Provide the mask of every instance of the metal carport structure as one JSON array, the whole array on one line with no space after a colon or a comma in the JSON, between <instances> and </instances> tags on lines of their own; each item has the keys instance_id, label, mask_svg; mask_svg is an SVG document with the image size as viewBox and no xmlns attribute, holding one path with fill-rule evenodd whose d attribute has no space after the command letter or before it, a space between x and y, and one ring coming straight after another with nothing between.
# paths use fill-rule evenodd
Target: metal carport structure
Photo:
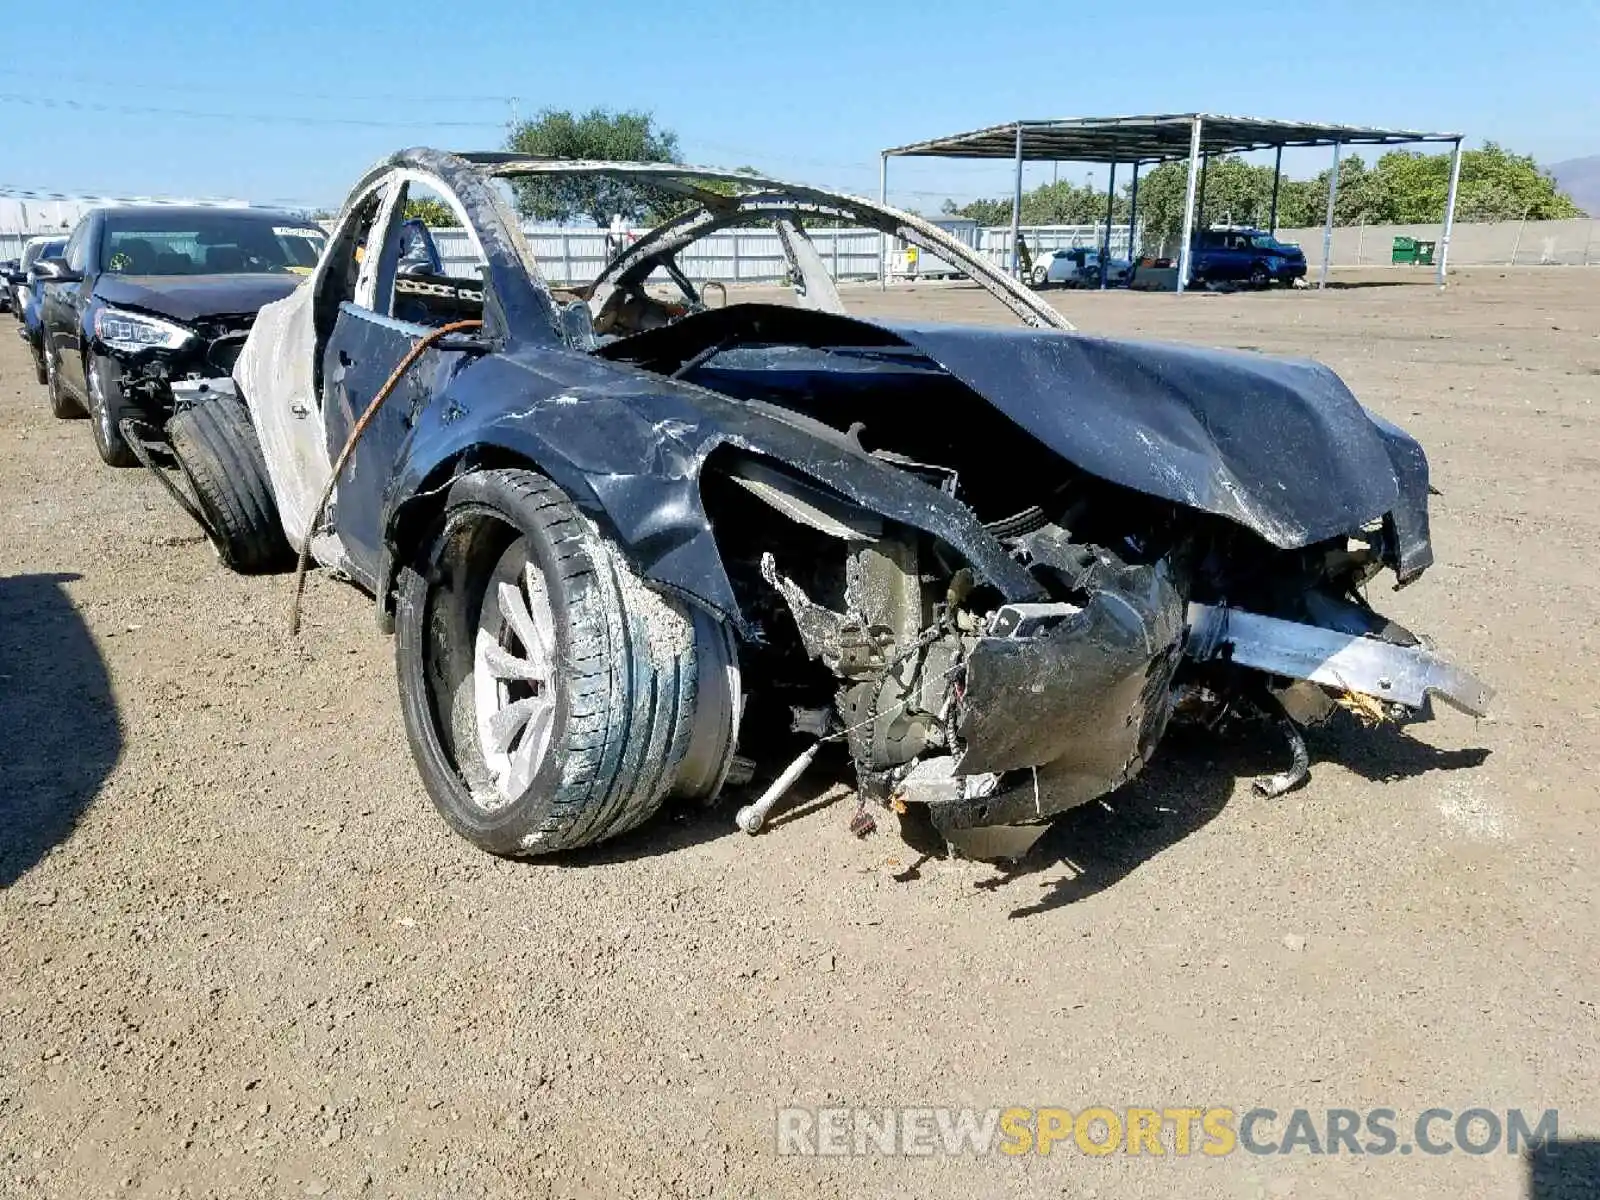
<instances>
[{"instance_id":1,"label":"metal carport structure","mask_svg":"<svg viewBox=\"0 0 1600 1200\"><path fill-rule=\"evenodd\" d=\"M1275 233L1283 148L1333 147L1333 156L1319 287L1326 287L1341 153L1344 146L1454 143L1437 267L1437 283L1444 287L1449 244L1458 190L1463 136L1459 134L1298 122L1196 113L1140 116L1023 120L883 150L880 156L880 201L887 203L888 161L891 157L932 157L1013 160L1015 164L1011 244L1013 259L1020 229L1023 163L1034 161L1108 164L1106 248L1102 255L1102 284L1109 245L1117 166L1133 167L1130 230L1136 220L1138 173L1141 167L1187 158L1189 165L1177 290L1185 290L1190 274L1198 185L1202 205L1204 169L1212 156L1276 149L1270 225Z\"/></svg>"}]
</instances>

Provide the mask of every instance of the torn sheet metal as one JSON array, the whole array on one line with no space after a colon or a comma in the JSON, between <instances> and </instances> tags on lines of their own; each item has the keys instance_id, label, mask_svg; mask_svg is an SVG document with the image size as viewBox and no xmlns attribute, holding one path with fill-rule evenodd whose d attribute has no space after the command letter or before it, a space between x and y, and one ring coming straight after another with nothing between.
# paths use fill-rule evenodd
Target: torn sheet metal
<instances>
[{"instance_id":1,"label":"torn sheet metal","mask_svg":"<svg viewBox=\"0 0 1600 1200\"><path fill-rule=\"evenodd\" d=\"M244 398L260 440L281 523L290 546L298 550L304 545L313 510L332 470L326 452L309 348L314 344L312 288L306 282L287 297L262 308L234 368L232 377ZM312 547L316 561L335 568L344 568L348 556L336 535L319 535Z\"/></svg>"},{"instance_id":2,"label":"torn sheet metal","mask_svg":"<svg viewBox=\"0 0 1600 1200\"><path fill-rule=\"evenodd\" d=\"M1135 773L1163 730L1170 705L1170 687L1183 631L1183 605L1164 565L1127 567L1104 581L1078 612L1036 636L982 638L967 657L965 687L957 712L957 736L965 748L957 766L961 773L1002 772L1051 764L1057 773L1079 778L1096 795L1112 789Z\"/></svg>"}]
</instances>

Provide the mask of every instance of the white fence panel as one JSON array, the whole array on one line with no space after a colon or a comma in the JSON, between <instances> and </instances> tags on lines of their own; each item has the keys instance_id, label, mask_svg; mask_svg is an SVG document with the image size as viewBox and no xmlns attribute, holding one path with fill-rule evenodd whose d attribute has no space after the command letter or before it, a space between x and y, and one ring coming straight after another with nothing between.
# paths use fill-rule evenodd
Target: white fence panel
<instances>
[{"instance_id":1,"label":"white fence panel","mask_svg":"<svg viewBox=\"0 0 1600 1200\"><path fill-rule=\"evenodd\" d=\"M1536 265L1584 266L1600 264L1600 221L1583 218L1570 220L1455 223L1453 227L1448 259L1451 266ZM1401 236L1438 243L1443 233L1440 222L1422 224L1337 227L1333 230L1330 263L1336 267L1390 265L1394 238ZM1299 242L1312 266L1322 263L1323 228L1279 229L1279 239Z\"/></svg>"}]
</instances>

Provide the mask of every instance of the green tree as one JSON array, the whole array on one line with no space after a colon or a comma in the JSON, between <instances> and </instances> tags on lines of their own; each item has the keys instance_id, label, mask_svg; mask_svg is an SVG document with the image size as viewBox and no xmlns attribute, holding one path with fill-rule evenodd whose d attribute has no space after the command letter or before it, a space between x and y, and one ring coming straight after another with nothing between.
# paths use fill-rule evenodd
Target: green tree
<instances>
[{"instance_id":1,"label":"green tree","mask_svg":"<svg viewBox=\"0 0 1600 1200\"><path fill-rule=\"evenodd\" d=\"M569 110L547 109L510 130L506 149L521 153L554 158L648 162L679 162L679 144L676 134L657 125L652 114L640 111L616 112L598 107L578 116ZM538 220L569 221L581 214L604 226L615 213L630 221L660 217L675 207L659 190L619 181L593 177L585 179L519 179L514 184L518 207L524 216Z\"/></svg>"},{"instance_id":2,"label":"green tree","mask_svg":"<svg viewBox=\"0 0 1600 1200\"><path fill-rule=\"evenodd\" d=\"M992 226L1010 222L1011 202L991 199L978 199L959 206L952 199L946 199L941 206L941 213L947 216L957 216L975 221L984 226Z\"/></svg>"},{"instance_id":3,"label":"green tree","mask_svg":"<svg viewBox=\"0 0 1600 1200\"><path fill-rule=\"evenodd\" d=\"M407 200L403 213L404 219L418 219L431 228L449 228L457 226L459 223L452 209L441 200L434 198L414 198Z\"/></svg>"},{"instance_id":4,"label":"green tree","mask_svg":"<svg viewBox=\"0 0 1600 1200\"><path fill-rule=\"evenodd\" d=\"M1582 210L1530 156L1513 154L1492 141L1480 149L1463 152L1457 211L1459 219L1473 221L1520 219L1525 213L1531 220L1560 219L1582 216ZM1447 198L1450 155L1396 151L1382 155L1375 170L1386 179L1389 206L1382 220L1401 224L1439 220Z\"/></svg>"},{"instance_id":5,"label":"green tree","mask_svg":"<svg viewBox=\"0 0 1600 1200\"><path fill-rule=\"evenodd\" d=\"M1087 224L1105 221L1106 193L1091 186L1060 181L1052 184L1045 184L1024 193L1021 208L1021 220L1024 225ZM1009 225L1011 218L1011 200L979 199L960 206L947 199L940 209L945 215L965 217L986 226ZM1114 219L1126 220L1127 207L1125 198L1118 196L1115 203Z\"/></svg>"}]
</instances>

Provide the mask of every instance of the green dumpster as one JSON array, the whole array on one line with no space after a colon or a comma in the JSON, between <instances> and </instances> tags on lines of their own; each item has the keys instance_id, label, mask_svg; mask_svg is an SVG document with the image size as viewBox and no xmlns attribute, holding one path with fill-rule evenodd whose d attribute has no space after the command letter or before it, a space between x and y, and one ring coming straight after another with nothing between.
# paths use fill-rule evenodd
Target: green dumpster
<instances>
[{"instance_id":1,"label":"green dumpster","mask_svg":"<svg viewBox=\"0 0 1600 1200\"><path fill-rule=\"evenodd\" d=\"M1435 241L1423 241L1419 240L1416 244L1415 263L1419 265L1433 265L1436 246Z\"/></svg>"},{"instance_id":2,"label":"green dumpster","mask_svg":"<svg viewBox=\"0 0 1600 1200\"><path fill-rule=\"evenodd\" d=\"M1416 239L1404 236L1397 236L1393 238L1391 265L1415 264L1417 260L1418 244Z\"/></svg>"}]
</instances>

